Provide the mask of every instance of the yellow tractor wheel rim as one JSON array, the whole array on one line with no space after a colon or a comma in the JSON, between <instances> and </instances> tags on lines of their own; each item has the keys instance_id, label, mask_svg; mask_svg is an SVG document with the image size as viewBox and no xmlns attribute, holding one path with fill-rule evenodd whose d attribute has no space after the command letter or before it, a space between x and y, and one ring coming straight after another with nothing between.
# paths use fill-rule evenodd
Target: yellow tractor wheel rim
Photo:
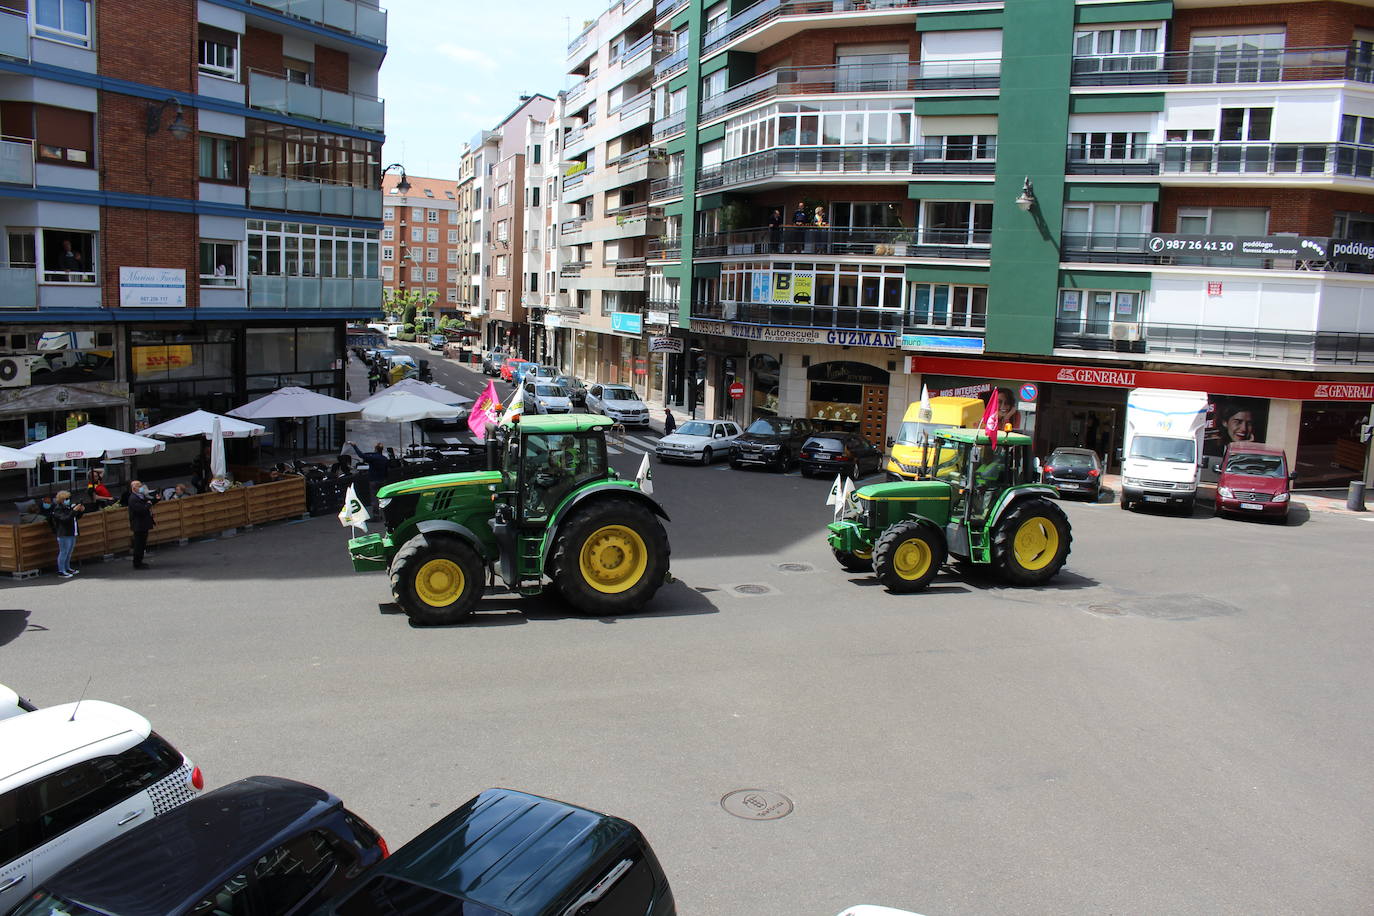
<instances>
[{"instance_id":1,"label":"yellow tractor wheel rim","mask_svg":"<svg viewBox=\"0 0 1374 916\"><path fill-rule=\"evenodd\" d=\"M415 580L415 592L426 605L437 608L447 607L459 598L465 587L465 576L460 566L451 559L437 558L425 562L417 572Z\"/></svg>"},{"instance_id":2,"label":"yellow tractor wheel rim","mask_svg":"<svg viewBox=\"0 0 1374 916\"><path fill-rule=\"evenodd\" d=\"M872 549L859 549L852 552L852 555L856 558L863 560L871 560L872 556Z\"/></svg>"},{"instance_id":3,"label":"yellow tractor wheel rim","mask_svg":"<svg viewBox=\"0 0 1374 916\"><path fill-rule=\"evenodd\" d=\"M579 564L584 581L594 590L607 594L616 594L631 588L641 580L648 568L648 553L645 543L637 531L622 525L608 525L594 531L585 541L579 555Z\"/></svg>"},{"instance_id":4,"label":"yellow tractor wheel rim","mask_svg":"<svg viewBox=\"0 0 1374 916\"><path fill-rule=\"evenodd\" d=\"M928 544L923 539L913 538L901 543L893 553L893 570L903 579L911 581L917 580L926 574L932 561L932 553Z\"/></svg>"},{"instance_id":5,"label":"yellow tractor wheel rim","mask_svg":"<svg viewBox=\"0 0 1374 916\"><path fill-rule=\"evenodd\" d=\"M1028 570L1040 570L1049 565L1057 554L1059 543L1059 536L1057 528L1049 519L1042 516L1037 516L1025 520L1018 529L1014 537L1013 548L1016 560L1021 567Z\"/></svg>"}]
</instances>

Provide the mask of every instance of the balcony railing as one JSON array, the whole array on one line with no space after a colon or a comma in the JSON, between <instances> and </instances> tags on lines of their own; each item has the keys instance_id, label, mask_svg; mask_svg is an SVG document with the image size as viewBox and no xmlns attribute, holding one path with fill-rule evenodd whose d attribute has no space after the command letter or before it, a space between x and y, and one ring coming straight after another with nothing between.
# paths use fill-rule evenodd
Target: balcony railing
<instances>
[{"instance_id":1,"label":"balcony railing","mask_svg":"<svg viewBox=\"0 0 1374 916\"><path fill-rule=\"evenodd\" d=\"M647 240L647 257L652 260L681 260L681 237L653 237Z\"/></svg>"},{"instance_id":2,"label":"balcony railing","mask_svg":"<svg viewBox=\"0 0 1374 916\"><path fill-rule=\"evenodd\" d=\"M37 270L33 267L0 266L0 308L33 309L37 307Z\"/></svg>"},{"instance_id":3,"label":"balcony railing","mask_svg":"<svg viewBox=\"0 0 1374 916\"><path fill-rule=\"evenodd\" d=\"M35 180L34 142L25 138L0 137L0 183L33 187Z\"/></svg>"},{"instance_id":4,"label":"balcony railing","mask_svg":"<svg viewBox=\"0 0 1374 916\"><path fill-rule=\"evenodd\" d=\"M967 229L854 228L846 227L782 226L775 228L760 228L701 234L694 239L694 255L698 258L720 258L799 254L831 257L988 259L991 230Z\"/></svg>"},{"instance_id":5,"label":"balcony railing","mask_svg":"<svg viewBox=\"0 0 1374 916\"><path fill-rule=\"evenodd\" d=\"M664 155L663 151L646 145L626 152L608 161L607 168L614 166L618 171L622 171L644 165L649 162L662 159Z\"/></svg>"},{"instance_id":6,"label":"balcony railing","mask_svg":"<svg viewBox=\"0 0 1374 916\"><path fill-rule=\"evenodd\" d=\"M688 64L690 53L690 42L669 54L655 64L655 80L660 80L668 77L686 68Z\"/></svg>"},{"instance_id":7,"label":"balcony railing","mask_svg":"<svg viewBox=\"0 0 1374 916\"><path fill-rule=\"evenodd\" d=\"M582 32L569 43L567 52L570 56L587 44L594 26L594 22L587 25Z\"/></svg>"},{"instance_id":8,"label":"balcony railing","mask_svg":"<svg viewBox=\"0 0 1374 916\"><path fill-rule=\"evenodd\" d=\"M382 299L382 283L381 279L263 276L249 276L249 292L248 303L250 308L277 309L369 309L380 306Z\"/></svg>"},{"instance_id":9,"label":"balcony railing","mask_svg":"<svg viewBox=\"0 0 1374 916\"><path fill-rule=\"evenodd\" d=\"M1061 240L1061 261L1068 263L1099 263L1265 270L1297 270L1330 273L1370 273L1371 268L1359 262L1328 260L1315 257L1306 259L1269 257L1247 254L1204 254L1149 251L1147 243L1152 236L1147 234L1079 233L1065 231Z\"/></svg>"},{"instance_id":10,"label":"balcony railing","mask_svg":"<svg viewBox=\"0 0 1374 916\"><path fill-rule=\"evenodd\" d=\"M299 83L261 71L249 71L249 105L254 108L317 121L344 125L370 131L382 132L384 124L385 105L381 99L361 94L340 92Z\"/></svg>"},{"instance_id":11,"label":"balcony railing","mask_svg":"<svg viewBox=\"0 0 1374 916\"><path fill-rule=\"evenodd\" d=\"M683 190L683 180L681 174L652 180L650 184L650 200L664 199L681 195Z\"/></svg>"},{"instance_id":12,"label":"balcony railing","mask_svg":"<svg viewBox=\"0 0 1374 916\"><path fill-rule=\"evenodd\" d=\"M588 176L595 174L595 169L589 168L585 168L563 178L563 186L564 190L570 190L580 186Z\"/></svg>"},{"instance_id":13,"label":"balcony railing","mask_svg":"<svg viewBox=\"0 0 1374 916\"><path fill-rule=\"evenodd\" d=\"M655 41L655 33L650 31L630 45L624 48L615 60L623 64L630 61L653 48Z\"/></svg>"},{"instance_id":14,"label":"balcony railing","mask_svg":"<svg viewBox=\"0 0 1374 916\"><path fill-rule=\"evenodd\" d=\"M565 103L570 103L584 94L590 86L597 75L597 71L593 70L575 85L566 90L564 97Z\"/></svg>"},{"instance_id":15,"label":"balcony railing","mask_svg":"<svg viewBox=\"0 0 1374 916\"><path fill-rule=\"evenodd\" d=\"M762 0L736 14L724 23L703 36L702 47L703 56L714 51L720 47L779 18L793 16L811 16L830 13L907 9L956 4L962 6L972 4L999 3L1003 0Z\"/></svg>"},{"instance_id":16,"label":"balcony railing","mask_svg":"<svg viewBox=\"0 0 1374 916\"><path fill-rule=\"evenodd\" d=\"M697 191L766 180L777 175L795 174L799 176L845 174L857 177L868 175L906 175L918 171L916 165L923 162L920 149L909 146L888 147L867 146L863 147L791 148L770 150L727 161L719 165L701 169L698 174Z\"/></svg>"},{"instance_id":17,"label":"balcony railing","mask_svg":"<svg viewBox=\"0 0 1374 916\"><path fill-rule=\"evenodd\" d=\"M23 13L0 9L0 57L12 58L26 61L30 60L29 39L29 30L27 18Z\"/></svg>"},{"instance_id":18,"label":"balcony railing","mask_svg":"<svg viewBox=\"0 0 1374 916\"><path fill-rule=\"evenodd\" d=\"M1056 321L1055 348L1197 356L1264 362L1310 365L1374 365L1374 333L1243 328L1131 321L1074 319Z\"/></svg>"},{"instance_id":19,"label":"balcony railing","mask_svg":"<svg viewBox=\"0 0 1374 916\"><path fill-rule=\"evenodd\" d=\"M651 107L653 99L651 90L646 90L623 102L619 107L612 109L610 113L618 114L619 119L623 120L641 112Z\"/></svg>"},{"instance_id":20,"label":"balcony railing","mask_svg":"<svg viewBox=\"0 0 1374 916\"><path fill-rule=\"evenodd\" d=\"M298 180L264 175L249 175L248 204L254 208L335 215L371 219L381 219L382 201L379 191L335 182Z\"/></svg>"},{"instance_id":21,"label":"balcony railing","mask_svg":"<svg viewBox=\"0 0 1374 916\"><path fill-rule=\"evenodd\" d=\"M901 64L829 66L823 67L786 68L769 71L702 102L701 120L705 121L777 96L928 91L951 89L996 88L1000 82L1000 60L985 60L917 62Z\"/></svg>"},{"instance_id":22,"label":"balcony railing","mask_svg":"<svg viewBox=\"0 0 1374 916\"><path fill-rule=\"evenodd\" d=\"M1219 143L1182 142L1159 144L1115 145L1108 144L1097 147L1069 146L1067 158L1067 173L1078 175L1302 175L1367 179L1374 178L1374 147L1351 143L1261 143L1239 141Z\"/></svg>"},{"instance_id":23,"label":"balcony railing","mask_svg":"<svg viewBox=\"0 0 1374 916\"><path fill-rule=\"evenodd\" d=\"M654 128L653 141L658 142L685 132L686 111L685 109L659 119L654 122Z\"/></svg>"},{"instance_id":24,"label":"balcony railing","mask_svg":"<svg viewBox=\"0 0 1374 916\"><path fill-rule=\"evenodd\" d=\"M656 14L656 18L660 20L687 6L689 0L657 0L655 10Z\"/></svg>"},{"instance_id":25,"label":"balcony railing","mask_svg":"<svg viewBox=\"0 0 1374 916\"><path fill-rule=\"evenodd\" d=\"M589 266L590 262L585 261L574 261L566 262L560 266L560 276L574 278L581 276L583 269Z\"/></svg>"},{"instance_id":26,"label":"balcony railing","mask_svg":"<svg viewBox=\"0 0 1374 916\"><path fill-rule=\"evenodd\" d=\"M1374 83L1374 62L1362 56L1353 47L1331 47L1261 50L1165 52L1088 56L1076 57L1073 62L1072 85L1080 86L1165 85L1195 84L1199 85L1347 79Z\"/></svg>"},{"instance_id":27,"label":"balcony railing","mask_svg":"<svg viewBox=\"0 0 1374 916\"><path fill-rule=\"evenodd\" d=\"M580 232L584 225L587 221L587 217L576 217L562 222L559 229L560 237Z\"/></svg>"},{"instance_id":28,"label":"balcony railing","mask_svg":"<svg viewBox=\"0 0 1374 916\"><path fill-rule=\"evenodd\" d=\"M607 266L613 266L615 277L643 276L646 270L645 257L631 257L606 261Z\"/></svg>"},{"instance_id":29,"label":"balcony railing","mask_svg":"<svg viewBox=\"0 0 1374 916\"><path fill-rule=\"evenodd\" d=\"M371 41L384 44L387 36L387 12L374 3L358 2L351 0L248 0L254 5L266 8L293 17L343 31Z\"/></svg>"},{"instance_id":30,"label":"balcony railing","mask_svg":"<svg viewBox=\"0 0 1374 916\"><path fill-rule=\"evenodd\" d=\"M605 211L605 216L615 218L618 225L641 219L658 219L663 217L663 208L645 203L634 203L618 207L610 208Z\"/></svg>"}]
</instances>

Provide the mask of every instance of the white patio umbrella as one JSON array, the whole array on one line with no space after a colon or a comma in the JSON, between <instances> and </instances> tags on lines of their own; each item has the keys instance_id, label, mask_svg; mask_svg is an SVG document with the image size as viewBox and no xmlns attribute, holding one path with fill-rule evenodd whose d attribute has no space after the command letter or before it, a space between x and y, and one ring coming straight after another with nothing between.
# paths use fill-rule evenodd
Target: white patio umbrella
<instances>
[{"instance_id":1,"label":"white patio umbrella","mask_svg":"<svg viewBox=\"0 0 1374 916\"><path fill-rule=\"evenodd\" d=\"M158 440L128 433L94 424L87 423L69 431L29 445L21 450L24 454L40 457L50 462L104 458L118 458L155 453L165 450L165 443Z\"/></svg>"},{"instance_id":2,"label":"white patio umbrella","mask_svg":"<svg viewBox=\"0 0 1374 916\"><path fill-rule=\"evenodd\" d=\"M36 466L39 460L37 456L25 453L25 452L0 445L0 470L7 470L19 468L32 468Z\"/></svg>"},{"instance_id":3,"label":"white patio umbrella","mask_svg":"<svg viewBox=\"0 0 1374 916\"><path fill-rule=\"evenodd\" d=\"M266 429L260 425L228 417L222 417L204 410L197 410L190 413L142 430L141 435L174 438L210 437L213 433L215 424L219 424L224 439L262 435Z\"/></svg>"},{"instance_id":4,"label":"white patio umbrella","mask_svg":"<svg viewBox=\"0 0 1374 916\"><path fill-rule=\"evenodd\" d=\"M284 387L228 412L230 416L246 419L277 419L298 418L355 413L359 408L357 404L297 387Z\"/></svg>"},{"instance_id":5,"label":"white patio umbrella","mask_svg":"<svg viewBox=\"0 0 1374 916\"><path fill-rule=\"evenodd\" d=\"M221 419L216 416L213 422L210 440L210 469L212 477L223 477L227 475L227 463L225 454L224 437Z\"/></svg>"},{"instance_id":6,"label":"white patio umbrella","mask_svg":"<svg viewBox=\"0 0 1374 916\"><path fill-rule=\"evenodd\" d=\"M417 379L403 379L385 390L383 394L390 392L405 392L436 401L443 404L463 406L473 403L473 399L469 398L436 384L422 382Z\"/></svg>"},{"instance_id":7,"label":"white patio umbrella","mask_svg":"<svg viewBox=\"0 0 1374 916\"><path fill-rule=\"evenodd\" d=\"M429 419L455 418L464 412L464 408L454 405L448 405L411 393L389 389L362 402L361 418L369 421L401 423Z\"/></svg>"}]
</instances>

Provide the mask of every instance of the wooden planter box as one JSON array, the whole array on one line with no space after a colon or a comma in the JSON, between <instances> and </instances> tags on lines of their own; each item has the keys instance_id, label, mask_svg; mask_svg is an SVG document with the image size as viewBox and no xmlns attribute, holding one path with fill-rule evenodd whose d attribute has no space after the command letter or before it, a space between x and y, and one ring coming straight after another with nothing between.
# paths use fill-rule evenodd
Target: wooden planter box
<instances>
[{"instance_id":1,"label":"wooden planter box","mask_svg":"<svg viewBox=\"0 0 1374 916\"><path fill-rule=\"evenodd\" d=\"M149 537L149 544L158 544L215 534L248 525L303 516L306 511L306 489L304 478L294 477L283 480L232 489L225 493L208 493L160 503L153 507L155 526ZM0 526L0 572L22 572L55 566L57 553L56 539L49 524L45 521L19 525ZM131 549L132 537L126 508L87 512L78 521L78 539L73 558L82 559L125 553Z\"/></svg>"}]
</instances>

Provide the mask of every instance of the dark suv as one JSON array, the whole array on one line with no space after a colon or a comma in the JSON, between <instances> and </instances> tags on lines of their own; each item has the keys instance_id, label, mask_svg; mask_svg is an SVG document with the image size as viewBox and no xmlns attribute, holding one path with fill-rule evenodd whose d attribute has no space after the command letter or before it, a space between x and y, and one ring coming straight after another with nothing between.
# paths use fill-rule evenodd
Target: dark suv
<instances>
[{"instance_id":1,"label":"dark suv","mask_svg":"<svg viewBox=\"0 0 1374 916\"><path fill-rule=\"evenodd\" d=\"M818 431L811 420L803 418L773 417L762 417L755 420L736 441L735 451L731 458L731 467L736 468L752 465L760 465L782 471L788 470L796 460L806 439Z\"/></svg>"}]
</instances>

